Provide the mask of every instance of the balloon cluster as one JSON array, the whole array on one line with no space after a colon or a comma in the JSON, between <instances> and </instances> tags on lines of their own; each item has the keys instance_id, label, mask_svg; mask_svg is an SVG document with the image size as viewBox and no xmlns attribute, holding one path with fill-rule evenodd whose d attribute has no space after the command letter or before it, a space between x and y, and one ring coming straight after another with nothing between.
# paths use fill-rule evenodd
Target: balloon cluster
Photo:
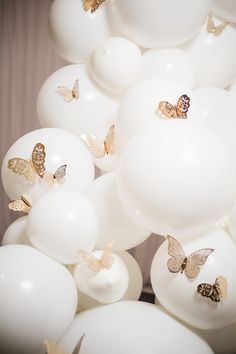
<instances>
[{"instance_id":1,"label":"balloon cluster","mask_svg":"<svg viewBox=\"0 0 236 354\"><path fill-rule=\"evenodd\" d=\"M4 353L43 354L47 348L48 354L65 353L116 354L177 353L181 342L181 353L211 354L211 350L207 343L193 332L200 333L218 353L234 353L236 344L219 348L209 331L223 337L236 326L236 194L235 133L236 65L236 6L232 1L188 0L54 0L51 6L49 20L51 38L57 52L71 63L55 72L45 81L39 93L37 107L39 120L42 128L28 133L13 144L5 156L2 166L2 179L5 191L11 200L8 208L28 214L14 221L5 232L0 250L0 348ZM142 289L142 276L137 261L126 251L142 242L152 233L162 235L164 240L153 259L151 270L151 283L158 302L158 306L137 302ZM95 180L95 165L99 171ZM99 308L81 312L95 306Z\"/></svg>"}]
</instances>

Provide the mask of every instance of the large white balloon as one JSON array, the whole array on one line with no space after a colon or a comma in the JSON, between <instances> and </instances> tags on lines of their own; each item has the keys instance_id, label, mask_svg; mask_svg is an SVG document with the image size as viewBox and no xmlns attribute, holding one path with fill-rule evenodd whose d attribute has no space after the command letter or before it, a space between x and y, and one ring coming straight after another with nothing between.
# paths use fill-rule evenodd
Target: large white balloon
<instances>
[{"instance_id":1,"label":"large white balloon","mask_svg":"<svg viewBox=\"0 0 236 354\"><path fill-rule=\"evenodd\" d=\"M46 339L57 341L63 334L70 324L75 314L77 303L77 293L75 284L71 275L67 269L58 263L36 250L28 246L18 245L8 245L0 248L0 309L1 313L0 330L0 352L10 354L14 353L35 354L42 354L46 351L43 342Z\"/></svg>"},{"instance_id":2,"label":"large white balloon","mask_svg":"<svg viewBox=\"0 0 236 354\"><path fill-rule=\"evenodd\" d=\"M55 127L65 129L77 135L89 133L96 133L103 128L112 125L115 120L118 107L118 101L105 93L95 85L89 77L87 66L80 64L64 66L49 76L42 86L39 93L37 105L38 116L41 126L46 127ZM71 98L70 102L66 101L64 97L58 92L63 92L66 97L65 89L59 88L63 86L69 90L72 90L76 82L78 79L78 89L79 91L78 98Z\"/></svg>"},{"instance_id":3,"label":"large white balloon","mask_svg":"<svg viewBox=\"0 0 236 354\"><path fill-rule=\"evenodd\" d=\"M102 41L110 36L109 28L107 22L104 4L95 12L92 14L83 10L82 1L72 0L56 0L52 2L49 17L49 28L52 41L56 50L62 57L70 62L79 63L88 61L91 53L100 43Z\"/></svg>"},{"instance_id":4,"label":"large white balloon","mask_svg":"<svg viewBox=\"0 0 236 354\"><path fill-rule=\"evenodd\" d=\"M208 228L215 223L230 209L235 197L236 192L234 159L231 152L221 139L205 126L198 124L194 124L190 121L177 119L178 120L161 121L155 126L135 136L123 151L117 173L117 183L118 193L124 206L131 217L139 224L157 234L174 234L182 238L190 238Z\"/></svg>"},{"instance_id":5,"label":"large white balloon","mask_svg":"<svg viewBox=\"0 0 236 354\"><path fill-rule=\"evenodd\" d=\"M195 37L192 40L182 47L188 55L194 67L195 73L195 84L197 87L202 86L218 86L223 88L227 86L232 82L233 78L236 74L236 69L235 65L236 59L236 28L229 24L218 37L207 31L207 22L202 28L199 34ZM223 21L216 18L213 18L217 26Z\"/></svg>"},{"instance_id":6,"label":"large white balloon","mask_svg":"<svg viewBox=\"0 0 236 354\"><path fill-rule=\"evenodd\" d=\"M203 340L173 318L164 313L154 305L146 303L134 301L122 301L113 304L82 312L73 321L71 326L59 342L65 349L68 353L72 353L72 351L79 338L85 333L81 353L100 354L110 353L115 354L129 354L133 353L138 354L147 354L160 353L165 354L169 353L196 354L213 354L212 350Z\"/></svg>"},{"instance_id":7,"label":"large white balloon","mask_svg":"<svg viewBox=\"0 0 236 354\"><path fill-rule=\"evenodd\" d=\"M151 232L139 226L130 218L120 200L117 191L114 173L110 172L96 179L89 189L88 188L87 196L96 211L98 222L98 239L96 244L97 248L104 249L111 240L114 240L113 250L117 251L124 250L134 247L146 239L150 234Z\"/></svg>"},{"instance_id":8,"label":"large white balloon","mask_svg":"<svg viewBox=\"0 0 236 354\"><path fill-rule=\"evenodd\" d=\"M142 63L142 67L141 78L144 79L155 76L157 78L163 80L169 80L176 81L193 89L194 83L194 73L193 66L188 56L185 52L180 49L176 48L169 48L171 49L153 50L148 51L143 54Z\"/></svg>"},{"instance_id":9,"label":"large white balloon","mask_svg":"<svg viewBox=\"0 0 236 354\"><path fill-rule=\"evenodd\" d=\"M51 128L46 128L33 131L23 136L12 145L5 156L2 166L2 180L5 191L11 199L19 198L24 193L29 194L33 199L33 201L50 190L49 186L44 180L40 178L34 183L27 182L25 178L7 167L9 159L17 157L30 160L35 144L40 143L45 144L46 154L45 166L47 171L54 173L62 165L67 164L67 169L65 183L59 188L82 192L90 185L94 178L94 168L92 158L81 140L74 135L61 129Z\"/></svg>"},{"instance_id":10,"label":"large white balloon","mask_svg":"<svg viewBox=\"0 0 236 354\"><path fill-rule=\"evenodd\" d=\"M25 245L32 246L31 242L30 242L26 232L27 216L24 216L17 219L13 222L10 225L5 232L2 239L2 245L19 244Z\"/></svg>"},{"instance_id":11,"label":"large white balloon","mask_svg":"<svg viewBox=\"0 0 236 354\"><path fill-rule=\"evenodd\" d=\"M210 8L212 1L210 0L191 1L187 0L178 0L174 1L170 0L148 0L144 1L130 0L110 1L110 14L111 20L122 34L126 37L132 40L141 46L147 48L153 48L170 47L175 46L188 40L196 34L200 29L205 20Z\"/></svg>"},{"instance_id":12,"label":"large white balloon","mask_svg":"<svg viewBox=\"0 0 236 354\"><path fill-rule=\"evenodd\" d=\"M212 10L215 15L223 19L231 22L236 23L236 9L235 0L214 0L213 3Z\"/></svg>"},{"instance_id":13,"label":"large white balloon","mask_svg":"<svg viewBox=\"0 0 236 354\"><path fill-rule=\"evenodd\" d=\"M79 261L79 251L84 250L89 252L93 250L97 239L97 221L95 211L92 205L86 198L79 194L71 191L64 191L57 188L38 200L33 207L28 216L27 223L27 235L34 246L48 255L65 264L73 264Z\"/></svg>"},{"instance_id":14,"label":"large white balloon","mask_svg":"<svg viewBox=\"0 0 236 354\"><path fill-rule=\"evenodd\" d=\"M111 252L108 256L113 258L113 263L111 267L107 268L105 262L108 259L103 259L103 250L96 250L89 256L94 258L94 262L96 259L101 262L105 261L101 266L100 270L96 271L89 268L89 264L84 260L78 263L74 271L74 278L77 286L80 291L88 295L99 302L104 304L111 303L118 301L122 298L127 290L129 281L129 274L125 264L119 256Z\"/></svg>"},{"instance_id":15,"label":"large white balloon","mask_svg":"<svg viewBox=\"0 0 236 354\"><path fill-rule=\"evenodd\" d=\"M132 42L122 37L112 37L102 43L96 48L91 57L91 68L93 75L98 83L107 90L112 92L121 93L126 90L132 85L140 79L142 56L139 47Z\"/></svg>"},{"instance_id":16,"label":"large white balloon","mask_svg":"<svg viewBox=\"0 0 236 354\"><path fill-rule=\"evenodd\" d=\"M211 248L215 250L207 257L206 263L200 266L200 273L193 279L189 280L183 272L174 273L170 272L167 265L167 261L171 258L168 252L168 243L167 241L162 244L154 257L151 270L151 281L155 294L162 305L170 312L174 315L192 326L203 329L212 329L223 328L236 320L236 300L235 296L236 288L235 280L236 272L236 248L233 242L225 231L221 229L215 229L197 238L182 244L184 252L187 257L194 252L204 248ZM213 285L218 276L223 276L227 279L228 287L226 300L221 298L219 303L214 302L210 299L202 296L197 291L198 285L204 283ZM179 252L175 249L176 254Z\"/></svg>"}]
</instances>

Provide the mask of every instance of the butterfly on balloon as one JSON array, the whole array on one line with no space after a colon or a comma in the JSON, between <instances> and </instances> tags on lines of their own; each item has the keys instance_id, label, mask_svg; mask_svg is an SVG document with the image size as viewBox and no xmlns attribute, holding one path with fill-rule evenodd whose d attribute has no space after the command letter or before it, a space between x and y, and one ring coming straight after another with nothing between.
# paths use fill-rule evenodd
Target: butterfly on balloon
<instances>
[{"instance_id":1,"label":"butterfly on balloon","mask_svg":"<svg viewBox=\"0 0 236 354\"><path fill-rule=\"evenodd\" d=\"M92 14L94 12L95 12L98 8L105 0L82 0L83 2L83 9L86 11L90 10Z\"/></svg>"},{"instance_id":2,"label":"butterfly on balloon","mask_svg":"<svg viewBox=\"0 0 236 354\"><path fill-rule=\"evenodd\" d=\"M170 119L177 118L182 119L186 119L187 117L187 113L189 109L190 105L190 98L186 94L182 94L178 100L176 105L173 105L167 101L160 101L158 107L159 111L163 116L168 118Z\"/></svg>"},{"instance_id":3,"label":"butterfly on balloon","mask_svg":"<svg viewBox=\"0 0 236 354\"><path fill-rule=\"evenodd\" d=\"M216 302L220 302L222 298L224 301L227 297L227 293L228 285L227 280L224 276L220 276L218 277L217 277L214 284L203 283L199 284L197 288L197 292L203 296L209 298L211 301Z\"/></svg>"},{"instance_id":4,"label":"butterfly on balloon","mask_svg":"<svg viewBox=\"0 0 236 354\"><path fill-rule=\"evenodd\" d=\"M32 200L30 196L26 194L23 194L21 197L21 199L17 199L13 201L8 204L8 207L10 210L22 212L28 214L30 211L32 207Z\"/></svg>"},{"instance_id":5,"label":"butterfly on balloon","mask_svg":"<svg viewBox=\"0 0 236 354\"><path fill-rule=\"evenodd\" d=\"M74 100L78 100L80 95L79 88L79 80L77 79L74 84L72 89L70 89L65 86L58 86L56 91L64 100L64 101L68 103Z\"/></svg>"},{"instance_id":6,"label":"butterfly on balloon","mask_svg":"<svg viewBox=\"0 0 236 354\"><path fill-rule=\"evenodd\" d=\"M217 37L221 35L220 34L224 31L224 29L231 23L226 21L217 26L215 24L212 14L210 14L208 18L207 27L207 32L212 34Z\"/></svg>"},{"instance_id":7,"label":"butterfly on balloon","mask_svg":"<svg viewBox=\"0 0 236 354\"><path fill-rule=\"evenodd\" d=\"M47 354L67 354L62 347L55 343L56 342L45 340L44 342L47 350ZM72 353L73 354L79 354L85 334L79 339L79 340L74 349Z\"/></svg>"},{"instance_id":8,"label":"butterfly on balloon","mask_svg":"<svg viewBox=\"0 0 236 354\"><path fill-rule=\"evenodd\" d=\"M114 256L110 250L112 248L113 242L111 242L113 241L109 242L105 250L103 250L100 258L95 257L94 255L88 252L84 251L80 251L79 253L82 259L87 265L90 270L96 273L98 273L102 270L107 270L111 269L113 265L115 260Z\"/></svg>"}]
</instances>

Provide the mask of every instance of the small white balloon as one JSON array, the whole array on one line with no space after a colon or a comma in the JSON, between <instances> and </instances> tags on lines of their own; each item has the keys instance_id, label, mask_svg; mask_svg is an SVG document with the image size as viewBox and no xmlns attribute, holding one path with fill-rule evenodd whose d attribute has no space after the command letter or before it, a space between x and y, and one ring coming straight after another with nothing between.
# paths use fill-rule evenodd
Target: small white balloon
<instances>
[{"instance_id":1,"label":"small white balloon","mask_svg":"<svg viewBox=\"0 0 236 354\"><path fill-rule=\"evenodd\" d=\"M79 261L79 250L84 250L89 252L93 250L97 240L97 220L94 208L88 200L80 194L70 191L65 191L56 189L40 198L34 205L28 216L27 223L27 235L34 246L51 257L62 263L69 264L73 264Z\"/></svg>"},{"instance_id":2,"label":"small white balloon","mask_svg":"<svg viewBox=\"0 0 236 354\"><path fill-rule=\"evenodd\" d=\"M8 161L13 158L20 158L26 160L31 160L34 147L37 143L44 143L46 155L44 164L47 171L54 174L59 167L63 165L67 165L65 180L63 184L57 185L64 190L73 190L79 192L84 192L94 179L94 167L92 159L83 142L76 136L62 129L50 128L46 128L33 131L23 136L12 145L5 156L2 166L2 180L5 191L11 200L18 198L23 194L27 194L31 196L34 201L41 196L49 191L51 187L41 178L36 174L37 178L35 182L31 183L22 175L13 172L13 170L8 168Z\"/></svg>"},{"instance_id":3,"label":"small white balloon","mask_svg":"<svg viewBox=\"0 0 236 354\"><path fill-rule=\"evenodd\" d=\"M10 354L14 353L37 354L43 354L45 351L44 340L48 339L56 341L62 336L70 324L75 314L77 303L77 290L72 276L66 268L30 246L16 245L8 245L0 248L0 290L1 296L0 309L1 313L0 332L0 352Z\"/></svg>"},{"instance_id":4,"label":"small white balloon","mask_svg":"<svg viewBox=\"0 0 236 354\"><path fill-rule=\"evenodd\" d=\"M236 68L235 64L236 60L236 27L228 24L223 31L218 36L213 33L209 33L207 29L207 23L204 24L199 34L181 48L189 55L195 71L195 84L197 87L206 86L210 86L227 87L232 82L233 78L236 74ZM215 26L219 26L223 21L214 17Z\"/></svg>"},{"instance_id":5,"label":"small white balloon","mask_svg":"<svg viewBox=\"0 0 236 354\"><path fill-rule=\"evenodd\" d=\"M39 120L42 127L55 127L64 129L78 135L89 133L96 133L105 127L110 126L114 123L118 107L118 101L114 98L105 93L94 84L89 77L87 66L80 64L76 64L63 67L50 75L41 87L38 98L37 107Z\"/></svg>"},{"instance_id":6,"label":"small white balloon","mask_svg":"<svg viewBox=\"0 0 236 354\"><path fill-rule=\"evenodd\" d=\"M151 232L139 226L130 218L120 200L117 191L114 173L110 172L96 179L89 189L88 188L87 196L96 211L98 222L98 239L95 247L102 249L112 240L114 241L113 248L111 248L115 251L125 250L134 247L145 240L150 234Z\"/></svg>"},{"instance_id":7,"label":"small white balloon","mask_svg":"<svg viewBox=\"0 0 236 354\"><path fill-rule=\"evenodd\" d=\"M200 29L205 20L210 8L212 1L210 0L191 1L187 0L178 1L154 0L139 1L133 0L110 1L110 19L124 36L135 42L139 45L146 48L158 48L175 46L188 40L196 34Z\"/></svg>"},{"instance_id":8,"label":"small white balloon","mask_svg":"<svg viewBox=\"0 0 236 354\"><path fill-rule=\"evenodd\" d=\"M110 36L110 32L106 17L106 13L104 4L95 12L91 14L90 11L85 12L83 8L82 1L72 0L65 1L63 0L56 0L52 2L49 17L49 27L51 39L56 50L63 58L70 62L79 63L88 61L91 53L101 42Z\"/></svg>"},{"instance_id":9,"label":"small white balloon","mask_svg":"<svg viewBox=\"0 0 236 354\"><path fill-rule=\"evenodd\" d=\"M90 269L89 265L86 261L82 259L78 264L75 269L74 274L74 278L77 286L80 291L88 295L99 302L104 304L111 303L118 301L122 298L127 290L129 281L129 274L125 264L120 257L113 253L109 252L109 257L112 257L113 262L111 266L107 267L106 262L111 260L103 259L103 251L97 250L91 253L90 257L94 257L92 263L97 262L98 268L100 265L100 269L97 271Z\"/></svg>"},{"instance_id":10,"label":"small white balloon","mask_svg":"<svg viewBox=\"0 0 236 354\"><path fill-rule=\"evenodd\" d=\"M2 239L2 246L14 244L20 244L24 245L33 246L32 245L27 235L26 228L27 220L27 216L24 216L17 219L13 222L10 225L5 232Z\"/></svg>"},{"instance_id":11,"label":"small white balloon","mask_svg":"<svg viewBox=\"0 0 236 354\"><path fill-rule=\"evenodd\" d=\"M141 52L138 46L125 38L119 37L112 37L102 43L96 48L91 57L91 68L93 76L100 85L109 91L117 93L121 93L126 90L136 82L138 81L140 77L142 58Z\"/></svg>"},{"instance_id":12,"label":"small white balloon","mask_svg":"<svg viewBox=\"0 0 236 354\"><path fill-rule=\"evenodd\" d=\"M185 52L180 49L176 48L169 48L171 49L153 50L148 51L143 54L142 63L142 67L141 78L144 79L155 76L157 78L161 80L169 80L176 81L191 88L195 87L194 86L194 73L193 66L189 58Z\"/></svg>"},{"instance_id":13,"label":"small white balloon","mask_svg":"<svg viewBox=\"0 0 236 354\"><path fill-rule=\"evenodd\" d=\"M191 238L212 226L229 211L235 198L236 188L236 172L232 152L217 135L203 125L193 123L187 120L176 119L172 120L161 121L154 127L150 128L135 136L123 151L117 172L116 178L118 194L129 215L141 226L159 235L174 234L181 238Z\"/></svg>"},{"instance_id":14,"label":"small white balloon","mask_svg":"<svg viewBox=\"0 0 236 354\"><path fill-rule=\"evenodd\" d=\"M199 262L200 273L193 279L187 279L185 271L174 273L169 270L167 263L171 257L168 253L168 243L167 241L162 244L154 257L151 270L151 281L155 294L162 305L175 316L194 327L202 329L212 329L223 328L236 320L236 300L235 296L236 288L235 280L236 272L236 248L229 236L224 230L218 228L188 242L182 243L184 254L188 257L193 253L204 248L210 248L214 250L207 258L205 263ZM211 298L202 296L198 291L199 284L209 284L208 291L208 295L213 291L213 287L219 275L225 277L227 283L225 299L220 296L220 302L214 302ZM172 250L177 263L177 258L181 251L174 247ZM192 265L191 271L197 268L196 257L193 261L196 266ZM221 287L218 294L221 294Z\"/></svg>"},{"instance_id":15,"label":"small white balloon","mask_svg":"<svg viewBox=\"0 0 236 354\"><path fill-rule=\"evenodd\" d=\"M227 21L228 21L232 22L236 24L236 11L235 0L214 0L213 2L212 9L213 13L217 16Z\"/></svg>"},{"instance_id":16,"label":"small white balloon","mask_svg":"<svg viewBox=\"0 0 236 354\"><path fill-rule=\"evenodd\" d=\"M76 316L70 327L59 342L68 353L71 353L79 338L85 333L83 342L82 351L92 354L104 353L121 354L129 354L133 353L138 354L149 354L158 353L167 354L171 353L176 354L181 352L183 354L214 354L209 346L199 337L172 317L169 316L152 304L134 301L122 301L109 305L83 312ZM168 335L168 340L163 340Z\"/></svg>"}]
</instances>

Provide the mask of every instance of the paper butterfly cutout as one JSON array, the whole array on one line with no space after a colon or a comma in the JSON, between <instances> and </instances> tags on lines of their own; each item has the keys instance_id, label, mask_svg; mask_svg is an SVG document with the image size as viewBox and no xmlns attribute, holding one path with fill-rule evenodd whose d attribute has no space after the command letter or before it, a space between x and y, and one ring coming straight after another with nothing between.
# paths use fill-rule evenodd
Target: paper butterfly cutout
<instances>
[{"instance_id":1,"label":"paper butterfly cutout","mask_svg":"<svg viewBox=\"0 0 236 354\"><path fill-rule=\"evenodd\" d=\"M197 288L197 292L203 296L208 298L212 300L210 301L216 302L220 302L221 299L225 300L227 297L227 291L228 287L227 280L224 276L221 276L217 277L214 284L212 285L207 283L203 283L199 284Z\"/></svg>"},{"instance_id":2,"label":"paper butterfly cutout","mask_svg":"<svg viewBox=\"0 0 236 354\"><path fill-rule=\"evenodd\" d=\"M171 236L167 236L168 244L168 254L172 257L168 259L167 264L169 271L173 273L177 273L181 270L181 275L184 271L187 278L192 279L196 277L199 274L200 270L199 266L204 265L208 257L208 256L215 250L211 248L207 248L201 249L191 254L187 257L185 254L183 249L181 245L175 238Z\"/></svg>"},{"instance_id":3,"label":"paper butterfly cutout","mask_svg":"<svg viewBox=\"0 0 236 354\"><path fill-rule=\"evenodd\" d=\"M81 136L81 137L84 141L90 151L95 158L101 158L105 156L106 155L114 155L115 153L115 142L114 125L112 125L109 129L105 139L105 141L102 141L94 135L92 134L86 134Z\"/></svg>"},{"instance_id":4,"label":"paper butterfly cutout","mask_svg":"<svg viewBox=\"0 0 236 354\"><path fill-rule=\"evenodd\" d=\"M72 90L71 90L64 86L58 86L57 88L57 92L64 100L65 101L69 103L70 102L74 99L79 99L79 94L80 96L79 89L79 81L78 78L75 82L73 87Z\"/></svg>"},{"instance_id":5,"label":"paper butterfly cutout","mask_svg":"<svg viewBox=\"0 0 236 354\"><path fill-rule=\"evenodd\" d=\"M19 175L23 175L25 179L29 182L35 182L38 176L42 178L44 174L45 170L45 164L44 166L46 154L45 151L45 147L42 143L38 143L34 146L31 158L31 160L27 160L22 158L13 158L8 161L8 168L12 170L14 173L18 173Z\"/></svg>"},{"instance_id":6,"label":"paper butterfly cutout","mask_svg":"<svg viewBox=\"0 0 236 354\"><path fill-rule=\"evenodd\" d=\"M53 341L49 341L45 340L44 342L46 346L47 352L47 354L67 354L62 347L58 345L54 342ZM85 334L80 338L80 339L74 349L72 353L73 354L79 354L81 347Z\"/></svg>"},{"instance_id":7,"label":"paper butterfly cutout","mask_svg":"<svg viewBox=\"0 0 236 354\"><path fill-rule=\"evenodd\" d=\"M92 14L94 12L95 12L98 8L105 0L82 0L83 2L83 9L86 11L90 10Z\"/></svg>"},{"instance_id":8,"label":"paper butterfly cutout","mask_svg":"<svg viewBox=\"0 0 236 354\"><path fill-rule=\"evenodd\" d=\"M226 26L230 24L230 22L224 22L217 26L215 24L212 14L210 14L208 18L207 28L207 32L212 34L217 37L218 36L223 32L226 27Z\"/></svg>"},{"instance_id":9,"label":"paper butterfly cutout","mask_svg":"<svg viewBox=\"0 0 236 354\"><path fill-rule=\"evenodd\" d=\"M28 214L30 212L32 205L32 200L30 196L25 194L23 194L20 199L15 200L9 203L8 206L9 209L15 211L20 211Z\"/></svg>"},{"instance_id":10,"label":"paper butterfly cutout","mask_svg":"<svg viewBox=\"0 0 236 354\"><path fill-rule=\"evenodd\" d=\"M86 263L89 269L97 273L105 269L109 269L113 266L115 259L113 255L108 249L111 249L113 242L110 242L106 248L106 250L103 250L100 259L97 258L90 253L85 251L80 251L79 253L81 257Z\"/></svg>"},{"instance_id":11,"label":"paper butterfly cutout","mask_svg":"<svg viewBox=\"0 0 236 354\"><path fill-rule=\"evenodd\" d=\"M160 111L165 117L170 118L179 118L186 119L187 117L187 113L190 106L190 98L185 94L183 94L178 100L176 105L174 106L168 102L166 101L162 101L160 102L158 107Z\"/></svg>"},{"instance_id":12,"label":"paper butterfly cutout","mask_svg":"<svg viewBox=\"0 0 236 354\"><path fill-rule=\"evenodd\" d=\"M45 172L43 176L43 179L50 185L48 186L52 186L56 183L63 184L65 181L66 171L67 165L63 165L59 167L54 174L46 171Z\"/></svg>"}]
</instances>

